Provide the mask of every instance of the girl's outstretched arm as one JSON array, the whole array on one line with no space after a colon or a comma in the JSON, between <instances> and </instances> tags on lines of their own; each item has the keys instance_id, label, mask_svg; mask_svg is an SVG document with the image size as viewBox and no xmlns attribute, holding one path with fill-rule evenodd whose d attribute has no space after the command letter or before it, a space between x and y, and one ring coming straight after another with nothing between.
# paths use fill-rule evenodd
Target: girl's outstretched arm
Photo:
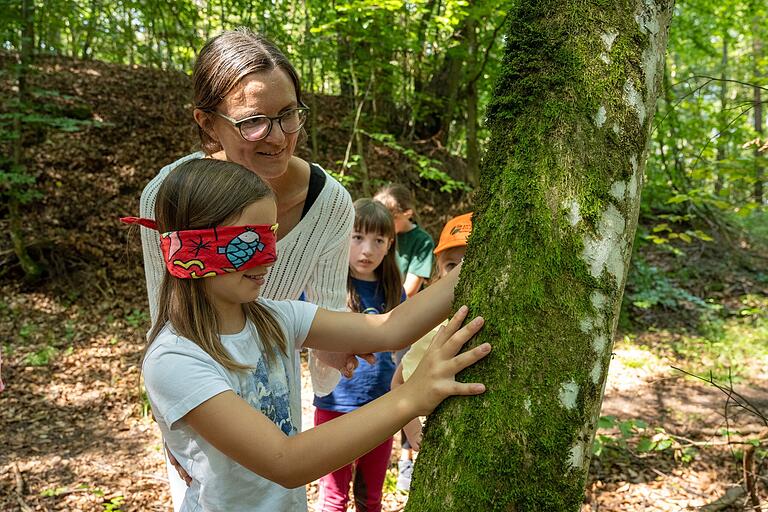
<instances>
[{"instance_id":1,"label":"girl's outstretched arm","mask_svg":"<svg viewBox=\"0 0 768 512\"><path fill-rule=\"evenodd\" d=\"M453 291L458 279L461 268L461 263L446 276L385 314L371 315L342 312L336 312L318 309L303 346L330 351L346 351L356 353L383 352L400 350L420 338L448 316L453 299Z\"/></svg>"},{"instance_id":2,"label":"girl's outstretched arm","mask_svg":"<svg viewBox=\"0 0 768 512\"><path fill-rule=\"evenodd\" d=\"M361 408L305 432L289 437L265 416L230 391L219 394L190 411L184 418L187 424L217 449L248 469L285 487L290 488L306 484L347 464L374 448L416 416L429 414L442 400L451 395L475 395L483 392L485 388L483 384L455 382L455 374L488 354L491 345L485 344L458 355L460 348L482 327L483 319L479 317L459 329L467 313L466 307L462 307L445 328L441 328L424 358L410 379L403 385Z\"/></svg>"}]
</instances>

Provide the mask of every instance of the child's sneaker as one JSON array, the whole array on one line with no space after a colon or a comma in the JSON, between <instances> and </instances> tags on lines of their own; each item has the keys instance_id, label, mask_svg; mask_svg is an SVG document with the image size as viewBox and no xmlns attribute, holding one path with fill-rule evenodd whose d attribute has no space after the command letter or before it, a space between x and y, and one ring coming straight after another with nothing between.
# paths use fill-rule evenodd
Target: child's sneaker
<instances>
[{"instance_id":1,"label":"child's sneaker","mask_svg":"<svg viewBox=\"0 0 768 512\"><path fill-rule=\"evenodd\" d=\"M410 488L411 479L413 470L413 460L398 460L398 475L396 487L397 491L405 492L409 492Z\"/></svg>"}]
</instances>

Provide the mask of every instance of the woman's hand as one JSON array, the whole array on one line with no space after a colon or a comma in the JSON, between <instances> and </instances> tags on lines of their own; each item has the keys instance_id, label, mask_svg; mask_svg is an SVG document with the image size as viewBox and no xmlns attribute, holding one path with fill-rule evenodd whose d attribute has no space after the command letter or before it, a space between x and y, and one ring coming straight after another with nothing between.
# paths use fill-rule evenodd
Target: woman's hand
<instances>
[{"instance_id":1,"label":"woman's hand","mask_svg":"<svg viewBox=\"0 0 768 512\"><path fill-rule=\"evenodd\" d=\"M185 482L188 487L191 484L192 480L191 476L187 473L164 443L166 454L171 465L175 468L178 473L180 478Z\"/></svg>"},{"instance_id":2,"label":"woman's hand","mask_svg":"<svg viewBox=\"0 0 768 512\"><path fill-rule=\"evenodd\" d=\"M464 353L457 355L462 346L482 328L484 321L483 317L477 317L462 328L461 324L468 314L468 307L462 306L448 323L438 331L424 357L411 377L402 387L409 386L409 393L413 398L418 416L429 415L435 407L446 398L453 395L476 395L485 392L485 386L480 383L460 383L455 380L456 374L486 356L491 350L490 344L486 343Z\"/></svg>"},{"instance_id":3,"label":"woman's hand","mask_svg":"<svg viewBox=\"0 0 768 512\"><path fill-rule=\"evenodd\" d=\"M357 354L325 351L316 349L312 351L316 358L327 366L338 369L344 377L351 378L359 363L357 357L359 356L371 364L375 364L375 356L372 354Z\"/></svg>"}]
</instances>

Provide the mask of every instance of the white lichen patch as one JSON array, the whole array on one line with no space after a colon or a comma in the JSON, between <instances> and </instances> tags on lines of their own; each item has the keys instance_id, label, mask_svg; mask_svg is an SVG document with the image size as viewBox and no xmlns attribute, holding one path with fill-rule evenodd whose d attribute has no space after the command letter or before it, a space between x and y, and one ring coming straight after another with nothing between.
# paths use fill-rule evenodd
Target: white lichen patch
<instances>
[{"instance_id":1,"label":"white lichen patch","mask_svg":"<svg viewBox=\"0 0 768 512\"><path fill-rule=\"evenodd\" d=\"M602 355L608 343L607 337L603 334L598 334L593 338L592 343L593 350L599 355Z\"/></svg>"},{"instance_id":2,"label":"white lichen patch","mask_svg":"<svg viewBox=\"0 0 768 512\"><path fill-rule=\"evenodd\" d=\"M611 63L611 59L609 55L608 54L603 52L602 54L601 52L600 58L604 63L608 65Z\"/></svg>"},{"instance_id":3,"label":"white lichen patch","mask_svg":"<svg viewBox=\"0 0 768 512\"><path fill-rule=\"evenodd\" d=\"M602 310L607 302L607 297L602 292L595 290L590 295L590 299L593 306L598 311Z\"/></svg>"},{"instance_id":4,"label":"white lichen patch","mask_svg":"<svg viewBox=\"0 0 768 512\"><path fill-rule=\"evenodd\" d=\"M561 405L567 409L571 410L576 407L578 395L579 387L577 383L573 381L569 381L562 384L559 391L559 398Z\"/></svg>"},{"instance_id":5,"label":"white lichen patch","mask_svg":"<svg viewBox=\"0 0 768 512\"><path fill-rule=\"evenodd\" d=\"M626 244L622 238L627 224L621 213L616 207L611 204L606 209L601 216L598 226L598 232L595 238L589 235L585 235L582 259L589 265L591 275L598 279L604 270L608 271L617 281L620 286L624 271L624 263L622 254Z\"/></svg>"},{"instance_id":6,"label":"white lichen patch","mask_svg":"<svg viewBox=\"0 0 768 512\"><path fill-rule=\"evenodd\" d=\"M638 188L639 174L636 170L630 179L628 187L628 195L631 200L635 199L638 192ZM636 165L632 167L636 167Z\"/></svg>"},{"instance_id":7,"label":"white lichen patch","mask_svg":"<svg viewBox=\"0 0 768 512\"><path fill-rule=\"evenodd\" d=\"M659 64L659 52L654 43L644 49L642 56L642 66L645 76L646 98L646 104L648 104L649 108L652 108L651 101L653 97L655 100L655 88L657 71L657 67Z\"/></svg>"},{"instance_id":8,"label":"white lichen patch","mask_svg":"<svg viewBox=\"0 0 768 512\"><path fill-rule=\"evenodd\" d=\"M643 125L646 117L646 107L642 96L636 89L632 80L628 79L625 83L623 89L623 97L625 104L635 111L637 114L640 125Z\"/></svg>"},{"instance_id":9,"label":"white lichen patch","mask_svg":"<svg viewBox=\"0 0 768 512\"><path fill-rule=\"evenodd\" d=\"M638 160L636 154L631 154L630 157L630 162L632 169L633 174L636 174L638 170L639 166Z\"/></svg>"},{"instance_id":10,"label":"white lichen patch","mask_svg":"<svg viewBox=\"0 0 768 512\"><path fill-rule=\"evenodd\" d=\"M509 272L505 269L500 272L494 288L497 293L503 293L506 289L509 282Z\"/></svg>"},{"instance_id":11,"label":"white lichen patch","mask_svg":"<svg viewBox=\"0 0 768 512\"><path fill-rule=\"evenodd\" d=\"M580 205L575 199L571 199L566 205L566 209L568 210L568 220L571 226L576 226L582 219L580 212Z\"/></svg>"},{"instance_id":12,"label":"white lichen patch","mask_svg":"<svg viewBox=\"0 0 768 512\"><path fill-rule=\"evenodd\" d=\"M601 40L607 53L610 52L613 45L615 41L619 34L615 31L608 31L601 34Z\"/></svg>"},{"instance_id":13,"label":"white lichen patch","mask_svg":"<svg viewBox=\"0 0 768 512\"><path fill-rule=\"evenodd\" d=\"M593 319L591 317L588 317L581 319L579 324L580 330L584 333L588 333L593 329L594 323Z\"/></svg>"},{"instance_id":14,"label":"white lichen patch","mask_svg":"<svg viewBox=\"0 0 768 512\"><path fill-rule=\"evenodd\" d=\"M601 105L596 114L594 118L595 123L598 128L602 127L605 123L607 118L607 112L604 106Z\"/></svg>"},{"instance_id":15,"label":"white lichen patch","mask_svg":"<svg viewBox=\"0 0 768 512\"><path fill-rule=\"evenodd\" d=\"M615 134L619 135L621 132L621 128L618 123L614 123L612 128Z\"/></svg>"},{"instance_id":16,"label":"white lichen patch","mask_svg":"<svg viewBox=\"0 0 768 512\"><path fill-rule=\"evenodd\" d=\"M616 181L611 185L610 193L613 197L619 201L624 201L626 189L627 185L624 181Z\"/></svg>"},{"instance_id":17,"label":"white lichen patch","mask_svg":"<svg viewBox=\"0 0 768 512\"><path fill-rule=\"evenodd\" d=\"M654 35L659 33L660 28L659 21L657 17L653 15L653 13L647 11L644 13L635 15L635 20L639 27L641 32Z\"/></svg>"},{"instance_id":18,"label":"white lichen patch","mask_svg":"<svg viewBox=\"0 0 768 512\"><path fill-rule=\"evenodd\" d=\"M579 469L583 467L584 461L584 443L577 441L571 448L569 453L568 464L574 469Z\"/></svg>"},{"instance_id":19,"label":"white lichen patch","mask_svg":"<svg viewBox=\"0 0 768 512\"><path fill-rule=\"evenodd\" d=\"M601 361L596 361L592 369L591 373L591 377L594 384L597 385L599 382L600 378L602 374L602 366L600 362Z\"/></svg>"},{"instance_id":20,"label":"white lichen patch","mask_svg":"<svg viewBox=\"0 0 768 512\"><path fill-rule=\"evenodd\" d=\"M526 398L523 405L527 413L530 414L531 412L531 406L532 404L530 398Z\"/></svg>"}]
</instances>

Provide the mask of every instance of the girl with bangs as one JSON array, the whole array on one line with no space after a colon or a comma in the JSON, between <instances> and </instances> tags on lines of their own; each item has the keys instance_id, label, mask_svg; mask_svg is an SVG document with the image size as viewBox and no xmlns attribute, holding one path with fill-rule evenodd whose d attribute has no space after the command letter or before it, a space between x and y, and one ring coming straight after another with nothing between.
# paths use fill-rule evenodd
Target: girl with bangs
<instances>
[{"instance_id":1,"label":"girl with bangs","mask_svg":"<svg viewBox=\"0 0 768 512\"><path fill-rule=\"evenodd\" d=\"M455 374L490 353L488 343L457 355L462 345L482 327L481 317L461 326L468 309L463 306L437 337L408 382L357 409L302 433L298 427L302 409L295 370L299 350L305 347L334 352L350 349L357 353L379 352L388 355L420 338L449 313L458 270L414 298L385 313L373 315L325 310L309 302L272 300L261 297L269 269L277 262L277 208L272 190L258 175L235 163L211 159L191 159L169 172L157 192L154 219L129 217L123 221L139 224L155 233L165 268L159 295L157 321L150 334L141 369L148 399L168 449L190 480L180 502L181 511L222 511L299 512L308 510L304 485L354 461L389 441L394 433L417 416L428 414L449 395L477 395L486 389L481 383L456 383ZM376 275L375 255L361 248L359 264L352 265L353 277L364 280ZM392 242L378 233L373 242L390 252ZM376 307L388 308L392 305L380 298Z\"/></svg>"},{"instance_id":2,"label":"girl with bangs","mask_svg":"<svg viewBox=\"0 0 768 512\"><path fill-rule=\"evenodd\" d=\"M406 299L396 259L396 236L394 220L388 209L380 202L365 198L354 202L355 220L350 242L348 289L348 308L354 312L377 315L389 312ZM355 461L323 477L320 481L318 512L346 512L350 485L354 473L353 493L357 510L376 512L381 510L382 491L391 453L393 440L391 436L382 443ZM349 378L343 378L331 394L314 398L316 426L358 409L390 391L390 385L396 366L391 352L379 352L374 354L376 361L370 364L361 358L356 373Z\"/></svg>"}]
</instances>

